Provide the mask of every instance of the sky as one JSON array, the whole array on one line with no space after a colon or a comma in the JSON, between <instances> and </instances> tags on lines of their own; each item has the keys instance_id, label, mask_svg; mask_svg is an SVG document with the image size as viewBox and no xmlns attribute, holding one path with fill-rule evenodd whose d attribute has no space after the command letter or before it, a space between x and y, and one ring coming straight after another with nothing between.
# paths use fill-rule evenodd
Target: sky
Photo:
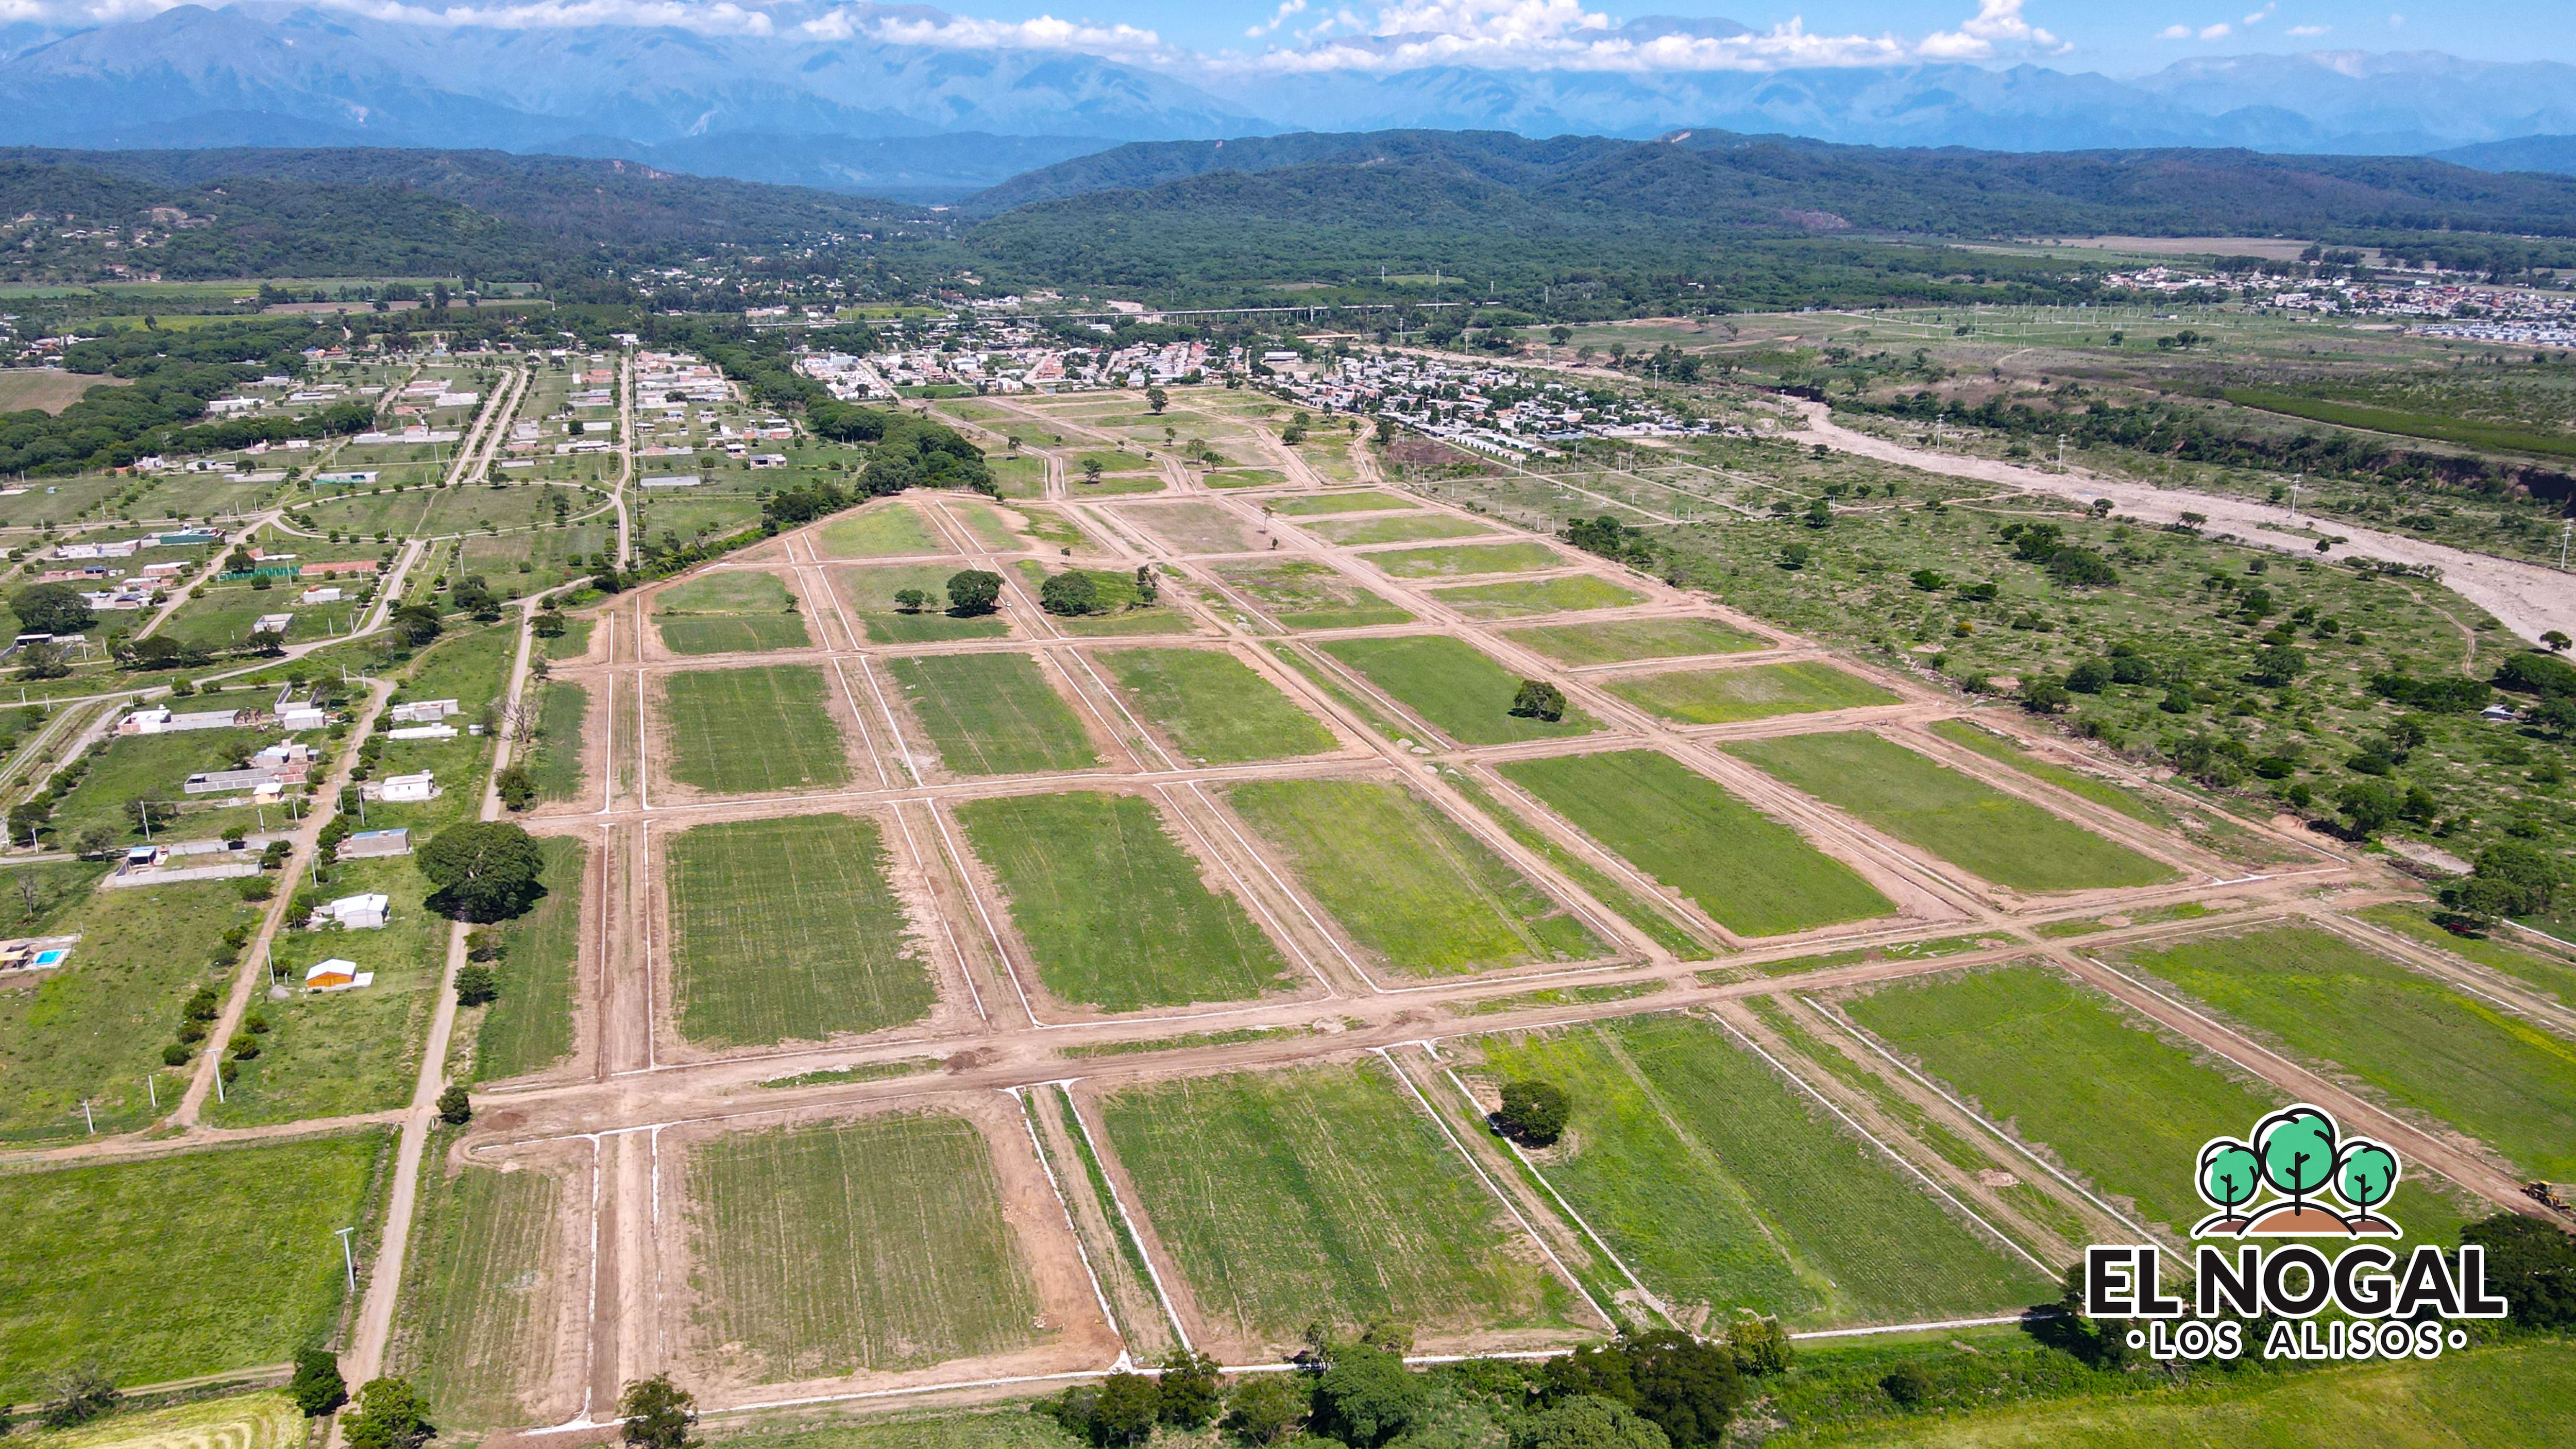
<instances>
[{"instance_id":1,"label":"sky","mask_svg":"<svg viewBox=\"0 0 2576 1449\"><path fill-rule=\"evenodd\" d=\"M922 43L1066 48L1184 69L1389 70L1424 64L1641 72L1954 61L2136 76L2187 58L2264 52L2436 50L2475 59L2576 61L2570 0L2493 0L2437 7L2408 0L1931 0L1635 0L1632 9L1610 9L1605 0L945 0L929 18L862 16L832 9L833 0L309 0L305 2L427 24L674 24L710 31L831 40L859 35ZM181 0L0 0L0 21L81 24L143 17ZM1749 32L1738 36L1621 37L1621 22L1657 15L1734 20Z\"/></svg>"}]
</instances>

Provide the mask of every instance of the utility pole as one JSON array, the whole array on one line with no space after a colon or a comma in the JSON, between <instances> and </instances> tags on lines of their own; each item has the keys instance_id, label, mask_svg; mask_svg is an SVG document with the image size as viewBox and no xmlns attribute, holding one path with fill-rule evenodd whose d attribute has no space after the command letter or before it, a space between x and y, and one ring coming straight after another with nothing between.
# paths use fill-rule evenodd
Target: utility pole
<instances>
[{"instance_id":1,"label":"utility pole","mask_svg":"<svg viewBox=\"0 0 2576 1449\"><path fill-rule=\"evenodd\" d=\"M355 1231L355 1227L345 1227L336 1231L344 1251L344 1268L349 1289L353 1292L357 1289L354 1274L354 1260L350 1242L350 1235Z\"/></svg>"},{"instance_id":2,"label":"utility pole","mask_svg":"<svg viewBox=\"0 0 2576 1449\"><path fill-rule=\"evenodd\" d=\"M84 1113L85 1123L89 1135L95 1135L94 1117L91 1110L91 1105L89 1099L83 1099L80 1104Z\"/></svg>"}]
</instances>

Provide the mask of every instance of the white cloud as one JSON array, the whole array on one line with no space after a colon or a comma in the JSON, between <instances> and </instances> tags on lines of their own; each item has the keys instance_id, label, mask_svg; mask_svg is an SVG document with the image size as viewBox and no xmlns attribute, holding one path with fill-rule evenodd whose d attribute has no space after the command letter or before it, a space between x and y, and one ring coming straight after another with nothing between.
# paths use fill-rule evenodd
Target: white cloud
<instances>
[{"instance_id":1,"label":"white cloud","mask_svg":"<svg viewBox=\"0 0 2576 1449\"><path fill-rule=\"evenodd\" d=\"M1278 8L1267 21L1253 25L1245 31L1246 37L1257 38L1275 31L1291 16L1304 12L1307 8L1307 0L1283 0Z\"/></svg>"},{"instance_id":2,"label":"white cloud","mask_svg":"<svg viewBox=\"0 0 2576 1449\"><path fill-rule=\"evenodd\" d=\"M1994 54L1998 44L2030 48L2042 53L2059 54L2072 48L2045 29L2032 25L2020 14L2025 0L1980 0L1979 12L1953 32L1935 32L1918 44L1918 52L1928 57L1946 59L1982 59Z\"/></svg>"},{"instance_id":3,"label":"white cloud","mask_svg":"<svg viewBox=\"0 0 2576 1449\"><path fill-rule=\"evenodd\" d=\"M898 44L975 49L1027 49L1072 51L1123 58L1160 57L1169 53L1156 32L1122 24L1102 25L1088 21L1064 21L1047 14L1027 21L1009 22L943 15L936 18L881 19L860 27L875 38ZM825 20L840 20L843 12L835 12ZM805 28L812 33L820 22L809 22Z\"/></svg>"},{"instance_id":4,"label":"white cloud","mask_svg":"<svg viewBox=\"0 0 2576 1449\"><path fill-rule=\"evenodd\" d=\"M2285 32L2288 36L2302 38L2311 38L2323 36L2331 31L2331 25L2310 24L2291 27Z\"/></svg>"},{"instance_id":5,"label":"white cloud","mask_svg":"<svg viewBox=\"0 0 2576 1449\"><path fill-rule=\"evenodd\" d=\"M2208 41L2225 38L2233 34L2233 27L2224 22L2219 22L2204 27L2197 32L2197 40Z\"/></svg>"},{"instance_id":6,"label":"white cloud","mask_svg":"<svg viewBox=\"0 0 2576 1449\"><path fill-rule=\"evenodd\" d=\"M2260 10L2244 16L2241 23L2249 28L2262 23L2273 15L2277 10L2277 0L2272 3L2268 3Z\"/></svg>"},{"instance_id":7,"label":"white cloud","mask_svg":"<svg viewBox=\"0 0 2576 1449\"><path fill-rule=\"evenodd\" d=\"M2388 16L2388 25L2393 29L2402 29L2406 23L2406 15L2393 13Z\"/></svg>"},{"instance_id":8,"label":"white cloud","mask_svg":"<svg viewBox=\"0 0 2576 1449\"><path fill-rule=\"evenodd\" d=\"M2193 32L2190 26L2178 23L2169 26L2159 33L2157 39L2176 41L2192 39Z\"/></svg>"}]
</instances>

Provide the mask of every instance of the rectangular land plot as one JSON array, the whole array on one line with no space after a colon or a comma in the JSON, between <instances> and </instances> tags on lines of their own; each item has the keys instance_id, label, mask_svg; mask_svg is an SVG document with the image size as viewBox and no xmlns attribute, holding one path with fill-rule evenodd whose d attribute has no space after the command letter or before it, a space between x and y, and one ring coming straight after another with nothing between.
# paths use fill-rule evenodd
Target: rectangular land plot
<instances>
[{"instance_id":1,"label":"rectangular land plot","mask_svg":"<svg viewBox=\"0 0 2576 1449\"><path fill-rule=\"evenodd\" d=\"M1364 555L1370 564L1397 578L1436 578L1536 571L1564 566L1568 560L1552 548L1536 542L1522 541L1491 545L1448 546L1390 550Z\"/></svg>"},{"instance_id":2,"label":"rectangular land plot","mask_svg":"<svg viewBox=\"0 0 2576 1449\"><path fill-rule=\"evenodd\" d=\"M52 1375L96 1358L103 1345L115 1345L112 1370L121 1383L149 1383L282 1361L330 1332L346 1292L335 1228L361 1221L389 1135L366 1131L287 1144L229 1147L138 1161L0 1174L0 1353L0 1398L30 1404L43 1396Z\"/></svg>"},{"instance_id":3,"label":"rectangular land plot","mask_svg":"<svg viewBox=\"0 0 2576 1449\"><path fill-rule=\"evenodd\" d=\"M475 1081L492 1081L542 1070L566 1058L572 1051L575 1002L575 966L579 948L587 847L581 839L552 835L538 840L544 863L540 879L547 892L528 912L500 927L504 954L494 967L501 993L483 1012L473 1034Z\"/></svg>"},{"instance_id":4,"label":"rectangular land plot","mask_svg":"<svg viewBox=\"0 0 2576 1449\"><path fill-rule=\"evenodd\" d=\"M1685 669L1604 680L1605 688L1658 716L1686 724L1719 724L1786 714L1825 711L1897 703L1897 694L1822 662L1802 661L1700 670Z\"/></svg>"},{"instance_id":5,"label":"rectangular land plot","mask_svg":"<svg viewBox=\"0 0 2576 1449\"><path fill-rule=\"evenodd\" d=\"M962 1116L905 1113L823 1126L725 1134L692 1147L686 1167L688 1228L700 1286L693 1328L706 1351L744 1358L755 1382L773 1382L910 1369L1025 1347L1056 1331L1031 1327L1047 1306L1003 1209L1001 1185L984 1132Z\"/></svg>"},{"instance_id":6,"label":"rectangular land plot","mask_svg":"<svg viewBox=\"0 0 2576 1449\"><path fill-rule=\"evenodd\" d=\"M432 1150L423 1166L416 1225L390 1357L397 1372L412 1378L429 1398L441 1426L502 1428L542 1421L523 1394L541 1382L554 1337L562 1184L552 1172L525 1169L506 1173L486 1167L450 1168L443 1151Z\"/></svg>"},{"instance_id":7,"label":"rectangular land plot","mask_svg":"<svg viewBox=\"0 0 2576 1449\"><path fill-rule=\"evenodd\" d=\"M1359 672L1374 685L1462 745L1483 745L1586 734L1601 728L1598 722L1570 707L1559 721L1513 715L1511 711L1521 680L1468 642L1446 635L1410 635L1329 640L1316 647Z\"/></svg>"},{"instance_id":8,"label":"rectangular land plot","mask_svg":"<svg viewBox=\"0 0 2576 1449\"><path fill-rule=\"evenodd\" d=\"M1412 509L1418 507L1414 502L1399 495L1375 491L1322 493L1266 500L1266 505L1278 514L1295 517Z\"/></svg>"},{"instance_id":9,"label":"rectangular land plot","mask_svg":"<svg viewBox=\"0 0 2576 1449\"><path fill-rule=\"evenodd\" d=\"M1292 968L1235 898L1210 888L1154 803L1142 797L1084 791L967 801L954 808L974 852L998 880L1014 924L1047 990L1061 1000L1114 1011L1206 1001L1242 1000L1299 985Z\"/></svg>"},{"instance_id":10,"label":"rectangular land plot","mask_svg":"<svg viewBox=\"0 0 2576 1449\"><path fill-rule=\"evenodd\" d=\"M1109 510L1125 522L1147 531L1180 554L1251 552L1266 547L1260 535L1261 530L1230 509L1211 502L1194 500L1120 506Z\"/></svg>"},{"instance_id":11,"label":"rectangular land plot","mask_svg":"<svg viewBox=\"0 0 2576 1449\"><path fill-rule=\"evenodd\" d=\"M1569 1150L1550 1154L1541 1167L1584 1217L1659 1295L1722 1323L1739 1306L1807 1325L1920 1321L2003 1311L2046 1297L2052 1285L2042 1272L1944 1203L1717 1026L1687 1015L1657 1014L1540 1036L1479 1041L1494 1076L1535 1076L1565 1087L1574 1101Z\"/></svg>"},{"instance_id":12,"label":"rectangular land plot","mask_svg":"<svg viewBox=\"0 0 2576 1449\"><path fill-rule=\"evenodd\" d=\"M1416 616L1326 565L1307 560L1287 559L1275 562L1221 564L1211 570L1231 588L1245 596L1287 630L1347 628L1411 622Z\"/></svg>"},{"instance_id":13,"label":"rectangular land plot","mask_svg":"<svg viewBox=\"0 0 2576 1449\"><path fill-rule=\"evenodd\" d=\"M1284 780L1241 783L1225 792L1232 807L1287 860L1307 889L1377 964L1408 975L1448 975L1601 956L1608 949L1583 923L1502 857L1452 821L1435 803L1398 784L1350 780Z\"/></svg>"},{"instance_id":14,"label":"rectangular land plot","mask_svg":"<svg viewBox=\"0 0 2576 1449\"><path fill-rule=\"evenodd\" d=\"M2359 914L2365 919L2422 943L2463 957L2516 980L2523 985L2555 998L2561 1003L2576 1008L2576 966L2563 958L2516 945L2518 937L2501 929L2483 937L2463 937L2435 924L2420 905L2394 904L2368 908Z\"/></svg>"},{"instance_id":15,"label":"rectangular land plot","mask_svg":"<svg viewBox=\"0 0 2576 1449\"><path fill-rule=\"evenodd\" d=\"M901 502L867 509L828 522L811 535L820 554L828 559L849 559L944 554L953 550L917 510Z\"/></svg>"},{"instance_id":16,"label":"rectangular land plot","mask_svg":"<svg viewBox=\"0 0 2576 1449\"><path fill-rule=\"evenodd\" d=\"M850 771L840 729L832 711L823 670L812 665L775 665L736 669L701 669L664 676L663 717L669 731L670 773L674 781L714 793L741 794L834 787L847 783Z\"/></svg>"},{"instance_id":17,"label":"rectangular land plot","mask_svg":"<svg viewBox=\"0 0 2576 1449\"><path fill-rule=\"evenodd\" d=\"M859 616L870 643L908 643L1008 636L1009 626L999 615L959 616L947 613L946 582L967 566L957 563L883 564L832 570L833 581L848 609ZM921 612L904 612L896 601L896 594L909 589L919 589L929 600Z\"/></svg>"},{"instance_id":18,"label":"rectangular land plot","mask_svg":"<svg viewBox=\"0 0 2576 1449\"><path fill-rule=\"evenodd\" d=\"M1213 649L1137 648L1102 652L1099 657L1135 711L1154 724L1184 758L1199 764L1229 764L1330 752L1338 744L1331 731L1233 653Z\"/></svg>"},{"instance_id":19,"label":"rectangular land plot","mask_svg":"<svg viewBox=\"0 0 2576 1449\"><path fill-rule=\"evenodd\" d=\"M1846 1015L1918 1066L2102 1192L2131 1200L2140 1217L2183 1234L2212 1210L2193 1192L2190 1171L2203 1143L2216 1136L2242 1137L2262 1115L2287 1104L2287 1095L2164 1033L2146 1030L2113 1000L2047 967L2023 965L1936 979L1890 983L1842 1004ZM2426 1176L2411 1173L2390 1210L2417 1241L2451 1242L2461 1218L2447 1193L2424 1191Z\"/></svg>"},{"instance_id":20,"label":"rectangular land plot","mask_svg":"<svg viewBox=\"0 0 2576 1449\"><path fill-rule=\"evenodd\" d=\"M1642 603L1645 596L1594 575L1570 575L1542 580L1501 582L1430 590L1431 596L1470 618L1490 619L1627 607Z\"/></svg>"},{"instance_id":21,"label":"rectangular land plot","mask_svg":"<svg viewBox=\"0 0 2576 1449\"><path fill-rule=\"evenodd\" d=\"M1319 1317L1348 1324L1391 1318L1434 1338L1516 1328L1575 1327L1590 1316L1563 1284L1542 1268L1487 1190L1383 1066L1369 1063L1183 1080L1128 1088L1106 1098L1098 1108L1144 1213L1188 1287L1208 1332L1258 1351L1294 1344L1303 1325Z\"/></svg>"},{"instance_id":22,"label":"rectangular land plot","mask_svg":"<svg viewBox=\"0 0 2576 1449\"><path fill-rule=\"evenodd\" d=\"M1666 618L1620 619L1539 625L1505 631L1502 636L1561 664L1576 667L1613 662L1746 652L1770 647L1765 640L1706 618Z\"/></svg>"},{"instance_id":23,"label":"rectangular land plot","mask_svg":"<svg viewBox=\"0 0 2576 1449\"><path fill-rule=\"evenodd\" d=\"M1078 716L1048 682L1034 656L1015 653L910 656L885 663L950 773L985 776L1088 769L1102 764Z\"/></svg>"},{"instance_id":24,"label":"rectangular land plot","mask_svg":"<svg viewBox=\"0 0 2576 1449\"><path fill-rule=\"evenodd\" d=\"M1725 748L1797 789L1842 808L1870 824L2000 886L2024 892L2144 886L2174 879L2168 867L1874 734L1856 731L1740 742Z\"/></svg>"},{"instance_id":25,"label":"rectangular land plot","mask_svg":"<svg viewBox=\"0 0 2576 1449\"><path fill-rule=\"evenodd\" d=\"M741 569L710 572L665 590L656 601L656 622L664 646L675 654L694 655L810 647L812 642L794 595L777 575L765 571Z\"/></svg>"},{"instance_id":26,"label":"rectangular land plot","mask_svg":"<svg viewBox=\"0 0 2576 1449\"><path fill-rule=\"evenodd\" d=\"M1538 797L1593 839L1696 904L1720 925L1744 938L1781 934L1888 914L1894 904L1848 866L1820 852L1793 830L1741 802L1714 781L1656 750L1632 750L1511 762L1498 767L1506 777Z\"/></svg>"},{"instance_id":27,"label":"rectangular land plot","mask_svg":"<svg viewBox=\"0 0 2576 1449\"><path fill-rule=\"evenodd\" d=\"M864 1033L920 1020L935 1003L929 968L910 941L908 916L892 884L890 858L878 822L864 817L824 814L701 825L677 834L668 844L669 931L675 1020L682 1035L703 1046L732 1047Z\"/></svg>"},{"instance_id":28,"label":"rectangular land plot","mask_svg":"<svg viewBox=\"0 0 2576 1449\"><path fill-rule=\"evenodd\" d=\"M1367 545L1469 537L1493 533L1491 525L1446 514L1415 512L1374 517L1330 518L1305 524L1306 530L1329 542L1342 545Z\"/></svg>"},{"instance_id":29,"label":"rectangular land plot","mask_svg":"<svg viewBox=\"0 0 2576 1449\"><path fill-rule=\"evenodd\" d=\"M2576 1047L2505 1016L2464 991L2376 956L2320 929L2285 928L2198 939L2128 959L2308 1058L2334 1063L2397 1103L2444 1120L2486 1141L2527 1177L2557 1181L2576 1179Z\"/></svg>"},{"instance_id":30,"label":"rectangular land plot","mask_svg":"<svg viewBox=\"0 0 2576 1449\"><path fill-rule=\"evenodd\" d=\"M587 686L573 681L553 680L540 685L537 694L537 715L533 725L534 741L520 761L528 771L542 801L570 800L581 791L584 723L590 701Z\"/></svg>"}]
</instances>

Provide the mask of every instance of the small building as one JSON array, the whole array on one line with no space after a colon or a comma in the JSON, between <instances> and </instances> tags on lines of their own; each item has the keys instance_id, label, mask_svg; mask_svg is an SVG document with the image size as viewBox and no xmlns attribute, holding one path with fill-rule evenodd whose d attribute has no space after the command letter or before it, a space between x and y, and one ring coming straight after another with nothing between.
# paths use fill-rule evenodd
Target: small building
<instances>
[{"instance_id":1,"label":"small building","mask_svg":"<svg viewBox=\"0 0 2576 1449\"><path fill-rule=\"evenodd\" d=\"M365 893L330 901L316 913L317 917L326 917L347 929L382 929L386 926L389 907L389 896L382 893Z\"/></svg>"},{"instance_id":2,"label":"small building","mask_svg":"<svg viewBox=\"0 0 2576 1449\"><path fill-rule=\"evenodd\" d=\"M60 966L65 961L80 938L78 934L33 938L23 938L0 941L0 972L45 970Z\"/></svg>"},{"instance_id":3,"label":"small building","mask_svg":"<svg viewBox=\"0 0 2576 1449\"><path fill-rule=\"evenodd\" d=\"M395 740L426 740L443 741L455 738L459 734L455 727L441 723L408 725L395 728L388 732L388 737Z\"/></svg>"},{"instance_id":4,"label":"small building","mask_svg":"<svg viewBox=\"0 0 2576 1449\"><path fill-rule=\"evenodd\" d=\"M361 785L361 799L390 803L417 803L437 798L441 792L434 782L433 773L424 771L416 774L388 776L381 781L368 781Z\"/></svg>"},{"instance_id":5,"label":"small building","mask_svg":"<svg viewBox=\"0 0 2576 1449\"><path fill-rule=\"evenodd\" d=\"M183 792L190 795L219 794L235 794L281 783L282 770L277 766L257 765L245 769L194 773L183 782Z\"/></svg>"},{"instance_id":6,"label":"small building","mask_svg":"<svg viewBox=\"0 0 2576 1449\"><path fill-rule=\"evenodd\" d=\"M337 855L342 860L399 856L411 853L407 828L390 828L355 832L345 838L338 848Z\"/></svg>"},{"instance_id":7,"label":"small building","mask_svg":"<svg viewBox=\"0 0 2576 1449\"><path fill-rule=\"evenodd\" d=\"M261 712L256 710L224 710L175 713L165 706L152 706L130 712L119 721L116 732L120 735L151 735L252 725Z\"/></svg>"},{"instance_id":8,"label":"small building","mask_svg":"<svg viewBox=\"0 0 2576 1449\"><path fill-rule=\"evenodd\" d=\"M2501 722L2510 722L2518 718L2518 714L2513 706L2503 703L2491 704L2481 711L2481 718L2488 721Z\"/></svg>"},{"instance_id":9,"label":"small building","mask_svg":"<svg viewBox=\"0 0 2576 1449\"><path fill-rule=\"evenodd\" d=\"M270 633L282 636L292 628L295 616L291 612L269 614L260 616L254 621L253 633Z\"/></svg>"},{"instance_id":10,"label":"small building","mask_svg":"<svg viewBox=\"0 0 2576 1449\"><path fill-rule=\"evenodd\" d=\"M291 731L325 728L329 722L329 717L326 711L308 702L285 705L278 712L278 720L281 728Z\"/></svg>"},{"instance_id":11,"label":"small building","mask_svg":"<svg viewBox=\"0 0 2576 1449\"><path fill-rule=\"evenodd\" d=\"M329 958L310 967L305 973L304 986L310 992L327 992L361 988L372 985L373 973L360 971L354 962L341 958Z\"/></svg>"},{"instance_id":12,"label":"small building","mask_svg":"<svg viewBox=\"0 0 2576 1449\"><path fill-rule=\"evenodd\" d=\"M641 481L641 487L648 489L685 488L701 486L700 476L694 473L681 474L653 475L644 477Z\"/></svg>"},{"instance_id":13,"label":"small building","mask_svg":"<svg viewBox=\"0 0 2576 1449\"><path fill-rule=\"evenodd\" d=\"M300 605L310 605L342 602L344 598L344 590L337 586L319 586L304 589L299 598Z\"/></svg>"},{"instance_id":14,"label":"small building","mask_svg":"<svg viewBox=\"0 0 2576 1449\"><path fill-rule=\"evenodd\" d=\"M389 706L389 717L395 725L434 722L462 712L457 699L443 699L400 702Z\"/></svg>"}]
</instances>

